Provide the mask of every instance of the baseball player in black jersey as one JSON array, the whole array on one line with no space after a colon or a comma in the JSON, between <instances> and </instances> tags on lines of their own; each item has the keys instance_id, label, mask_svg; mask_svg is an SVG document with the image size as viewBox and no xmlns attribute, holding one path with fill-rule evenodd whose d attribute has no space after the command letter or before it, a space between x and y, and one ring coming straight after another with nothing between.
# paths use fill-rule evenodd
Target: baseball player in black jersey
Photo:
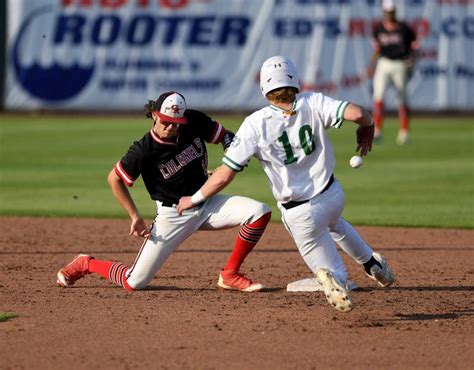
<instances>
[{"instance_id":1,"label":"baseball player in black jersey","mask_svg":"<svg viewBox=\"0 0 474 370\"><path fill-rule=\"evenodd\" d=\"M126 154L117 163L108 176L108 181L115 197L131 218L130 235L146 238L133 266L129 267L117 262L98 260L88 255L81 254L57 273L57 283L64 287L71 287L79 279L90 273L96 273L130 291L145 288L172 252L186 239L198 230L217 230L242 225L231 255L221 272L217 284L224 289L233 289L247 292L260 291L264 285L253 281L239 272L240 267L246 257L261 237L271 217L271 212L267 205L246 197L217 195L201 202L196 199L196 206L179 216L176 207L181 197L196 193L208 179L206 142L214 144L221 143L225 150L230 144L234 135L220 124L200 111L187 109L184 97L176 92L166 92L155 101L149 101L145 107L146 115L153 120L153 127L143 138L133 143ZM151 197L157 204L157 214L151 227L147 228L128 190L140 175Z\"/></svg>"},{"instance_id":2,"label":"baseball player in black jersey","mask_svg":"<svg viewBox=\"0 0 474 370\"><path fill-rule=\"evenodd\" d=\"M413 30L404 22L398 20L396 16L396 9L393 0L384 0L383 5L383 10L384 14L383 21L375 26L373 34L373 41L374 52L371 59L368 70L369 77L373 77L373 88L374 110L373 115L376 127L375 130L374 141L381 141L384 109L384 95L389 83L392 82L397 91L398 97L398 110L400 125L400 129L396 141L398 144L403 145L409 141L409 111L407 106L406 87L411 76L414 64L414 51L417 47L416 36Z\"/></svg>"}]
</instances>

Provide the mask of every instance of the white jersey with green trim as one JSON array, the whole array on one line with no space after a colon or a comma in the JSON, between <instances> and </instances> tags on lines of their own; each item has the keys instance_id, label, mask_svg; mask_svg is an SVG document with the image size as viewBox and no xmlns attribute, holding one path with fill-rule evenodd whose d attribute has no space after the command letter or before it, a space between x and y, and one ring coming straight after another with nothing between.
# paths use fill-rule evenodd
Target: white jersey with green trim
<instances>
[{"instance_id":1,"label":"white jersey with green trim","mask_svg":"<svg viewBox=\"0 0 474 370\"><path fill-rule=\"evenodd\" d=\"M257 111L245 119L235 136L223 159L223 163L235 171L242 171L253 155L259 160L270 182L275 199L280 202L298 201L310 199L321 192L330 179L335 167L335 158L332 146L326 131L332 127L338 128L342 126L344 111L349 103L345 101L335 100L320 93L307 92L298 94L292 110L286 111L272 105Z\"/></svg>"}]
</instances>

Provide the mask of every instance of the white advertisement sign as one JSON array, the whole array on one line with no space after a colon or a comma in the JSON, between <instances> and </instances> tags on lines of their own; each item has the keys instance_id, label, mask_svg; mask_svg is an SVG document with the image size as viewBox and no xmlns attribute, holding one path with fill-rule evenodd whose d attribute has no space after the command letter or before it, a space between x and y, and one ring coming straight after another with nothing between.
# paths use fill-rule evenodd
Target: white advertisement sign
<instances>
[{"instance_id":1,"label":"white advertisement sign","mask_svg":"<svg viewBox=\"0 0 474 370\"><path fill-rule=\"evenodd\" d=\"M371 40L372 26L382 15L380 2L375 0L46 0L9 0L7 4L7 44L5 108L12 110L48 109L53 110L137 110L164 91L175 90L181 92L192 108L218 110L251 110L266 104L258 86L258 74L262 61L273 55L289 56L299 69L303 89L319 90L327 95L352 101L367 107L371 106L371 81L364 76L372 51ZM397 2L397 14L417 31L420 47L415 72L409 84L409 104L413 110L474 109L474 2L469 0L401 0ZM396 107L396 97L393 90L388 90L385 106Z\"/></svg>"}]
</instances>

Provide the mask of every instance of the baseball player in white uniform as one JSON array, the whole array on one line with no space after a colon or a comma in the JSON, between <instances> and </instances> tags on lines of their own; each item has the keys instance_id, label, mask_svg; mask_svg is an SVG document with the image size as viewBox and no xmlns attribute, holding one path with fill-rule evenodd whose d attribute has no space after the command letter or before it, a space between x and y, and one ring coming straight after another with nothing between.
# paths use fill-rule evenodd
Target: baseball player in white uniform
<instances>
[{"instance_id":1,"label":"baseball player in white uniform","mask_svg":"<svg viewBox=\"0 0 474 370\"><path fill-rule=\"evenodd\" d=\"M334 177L335 159L333 149L327 133L328 128L340 128L344 120L351 120L359 125L357 132L357 150L364 156L370 151L374 133L373 119L366 110L348 102L336 100L315 92L299 93L300 87L295 66L289 59L276 55L264 62L260 74L261 91L271 104L247 117L241 125L223 159L223 164L192 197L182 197L178 206L178 213L193 207L221 190L232 181L237 172L242 171L253 155L258 159L270 181L274 196L282 213L282 220L295 242L305 262L314 273L330 304L343 313L349 311L354 307L347 286L347 272L334 241L359 264L364 265L365 273L380 285L386 287L393 283L395 278L384 257L370 248L353 227L341 216L344 206L344 193L339 183Z\"/></svg>"}]
</instances>

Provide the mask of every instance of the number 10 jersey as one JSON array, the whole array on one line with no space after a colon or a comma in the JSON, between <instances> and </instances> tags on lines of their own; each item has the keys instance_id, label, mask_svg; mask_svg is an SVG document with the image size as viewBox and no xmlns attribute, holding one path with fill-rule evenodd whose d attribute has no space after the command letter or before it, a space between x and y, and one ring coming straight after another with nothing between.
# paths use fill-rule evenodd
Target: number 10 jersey
<instances>
[{"instance_id":1,"label":"number 10 jersey","mask_svg":"<svg viewBox=\"0 0 474 370\"><path fill-rule=\"evenodd\" d=\"M245 119L235 136L223 159L223 163L235 171L242 171L253 155L258 159L270 181L275 199L280 202L298 201L310 199L321 192L334 172L335 160L333 148L326 131L332 127L338 128L342 126L344 112L349 103L345 101L335 100L320 93L306 92L298 95L291 110L287 111L275 106L271 105L257 111Z\"/></svg>"}]
</instances>

